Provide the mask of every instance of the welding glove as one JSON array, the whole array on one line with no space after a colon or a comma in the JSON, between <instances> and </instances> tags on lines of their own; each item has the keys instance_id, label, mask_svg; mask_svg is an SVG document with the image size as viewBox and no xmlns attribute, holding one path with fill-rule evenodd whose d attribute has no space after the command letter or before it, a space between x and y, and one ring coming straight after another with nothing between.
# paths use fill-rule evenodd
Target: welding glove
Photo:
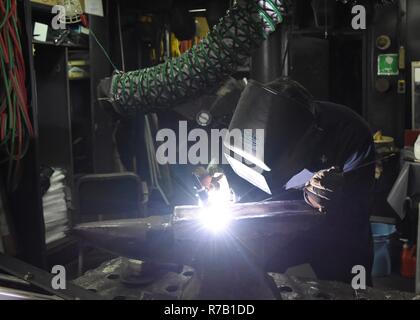
<instances>
[{"instance_id":1,"label":"welding glove","mask_svg":"<svg viewBox=\"0 0 420 320\"><path fill-rule=\"evenodd\" d=\"M328 213L334 211L339 208L343 192L344 176L341 170L337 167L331 167L331 168L319 171L307 182L304 188L304 197L306 202L316 209L323 213Z\"/></svg>"},{"instance_id":2,"label":"welding glove","mask_svg":"<svg viewBox=\"0 0 420 320\"><path fill-rule=\"evenodd\" d=\"M213 190L213 189L218 190L220 187L219 181L225 176L221 172L212 170L208 170L203 167L199 166L193 172L193 173L198 179L203 187L208 191ZM218 174L216 176L216 173L220 173Z\"/></svg>"}]
</instances>

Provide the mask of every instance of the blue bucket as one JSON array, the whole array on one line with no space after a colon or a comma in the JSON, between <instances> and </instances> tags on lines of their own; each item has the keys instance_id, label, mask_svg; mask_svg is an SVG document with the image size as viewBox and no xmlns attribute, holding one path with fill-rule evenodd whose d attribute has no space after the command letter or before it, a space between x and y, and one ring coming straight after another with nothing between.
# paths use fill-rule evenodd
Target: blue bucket
<instances>
[{"instance_id":1,"label":"blue bucket","mask_svg":"<svg viewBox=\"0 0 420 320\"><path fill-rule=\"evenodd\" d=\"M387 276L391 274L391 266L390 243L390 238L396 231L395 225L378 223L372 223L371 225L374 244L374 261L372 269L372 277L380 277Z\"/></svg>"}]
</instances>

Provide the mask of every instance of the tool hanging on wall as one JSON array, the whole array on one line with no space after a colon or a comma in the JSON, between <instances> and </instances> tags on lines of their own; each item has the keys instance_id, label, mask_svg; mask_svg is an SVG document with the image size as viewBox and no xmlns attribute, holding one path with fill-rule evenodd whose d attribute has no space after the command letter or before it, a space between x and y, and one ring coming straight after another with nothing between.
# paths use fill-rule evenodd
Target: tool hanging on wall
<instances>
[{"instance_id":1,"label":"tool hanging on wall","mask_svg":"<svg viewBox=\"0 0 420 320\"><path fill-rule=\"evenodd\" d=\"M19 163L26 153L29 146L30 137L33 137L33 129L29 115L29 109L25 84L25 65L20 37L21 32L17 12L17 0L0 1L0 108L0 164L7 164L7 186L9 190L13 189L16 182L16 177L19 167Z\"/></svg>"}]
</instances>

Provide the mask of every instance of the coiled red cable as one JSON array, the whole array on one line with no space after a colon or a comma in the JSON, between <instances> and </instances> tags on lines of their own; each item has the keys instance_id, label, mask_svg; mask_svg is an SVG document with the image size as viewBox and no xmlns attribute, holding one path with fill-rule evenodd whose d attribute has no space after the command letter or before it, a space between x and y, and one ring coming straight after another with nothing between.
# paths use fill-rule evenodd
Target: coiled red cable
<instances>
[{"instance_id":1,"label":"coiled red cable","mask_svg":"<svg viewBox=\"0 0 420 320\"><path fill-rule=\"evenodd\" d=\"M29 109L26 85L26 75L25 60L22 51L22 46L20 38L21 31L17 11L17 0L0 0L0 96L2 100L0 103L0 164L8 162L8 182L10 183L12 178L19 168L19 162L23 157L27 151L30 139L34 134L33 128L29 114Z\"/></svg>"}]
</instances>

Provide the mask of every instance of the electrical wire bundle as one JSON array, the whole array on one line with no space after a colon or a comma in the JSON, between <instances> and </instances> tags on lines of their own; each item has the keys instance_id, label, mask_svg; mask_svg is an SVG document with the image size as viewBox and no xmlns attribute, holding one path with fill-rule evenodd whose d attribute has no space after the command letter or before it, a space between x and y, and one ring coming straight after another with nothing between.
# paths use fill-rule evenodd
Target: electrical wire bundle
<instances>
[{"instance_id":1,"label":"electrical wire bundle","mask_svg":"<svg viewBox=\"0 0 420 320\"><path fill-rule=\"evenodd\" d=\"M11 188L15 176L18 170L20 161L24 156L28 148L30 139L33 135L33 128L30 120L28 108L27 94L25 84L25 66L20 37L20 31L17 10L17 0L1 0L0 3L0 164L7 164L8 168L7 173L7 185Z\"/></svg>"},{"instance_id":2,"label":"electrical wire bundle","mask_svg":"<svg viewBox=\"0 0 420 320\"><path fill-rule=\"evenodd\" d=\"M109 101L117 112L123 115L134 115L136 110L147 111L157 107L170 107L181 100L201 93L206 89L217 84L227 76L235 72L239 66L244 65L251 54L271 32L275 31L276 25L282 22L284 10L283 4L284 0L239 0L201 42L180 56L154 67L128 72L118 72L113 75L109 92L104 92L105 98L101 97L99 99ZM100 90L107 91L106 84Z\"/></svg>"}]
</instances>

